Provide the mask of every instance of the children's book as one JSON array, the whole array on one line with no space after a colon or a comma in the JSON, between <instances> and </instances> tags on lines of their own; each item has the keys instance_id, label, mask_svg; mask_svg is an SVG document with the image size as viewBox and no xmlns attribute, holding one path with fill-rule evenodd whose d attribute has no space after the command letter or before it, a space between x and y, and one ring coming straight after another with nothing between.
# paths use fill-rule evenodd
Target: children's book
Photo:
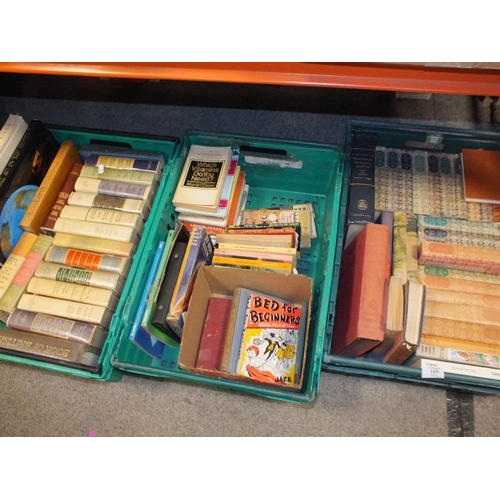
<instances>
[{"instance_id":1,"label":"children's book","mask_svg":"<svg viewBox=\"0 0 500 500\"><path fill-rule=\"evenodd\" d=\"M303 352L303 343L305 335L305 328L303 310L304 304L291 304L285 300L268 298L265 294L251 293L248 298L237 368L237 373L259 382L291 386L296 384L296 373L297 363L301 363L297 356L298 351Z\"/></svg>"}]
</instances>

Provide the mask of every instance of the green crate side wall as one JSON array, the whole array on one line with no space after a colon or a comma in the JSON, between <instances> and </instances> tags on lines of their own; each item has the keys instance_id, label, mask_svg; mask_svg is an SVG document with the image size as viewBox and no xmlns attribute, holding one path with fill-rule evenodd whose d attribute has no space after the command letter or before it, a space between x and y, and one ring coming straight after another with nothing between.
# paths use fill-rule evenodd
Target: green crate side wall
<instances>
[{"instance_id":1,"label":"green crate side wall","mask_svg":"<svg viewBox=\"0 0 500 500\"><path fill-rule=\"evenodd\" d=\"M114 144L122 143L138 150L160 151L164 154L166 163L173 154L178 142L174 139L149 136L139 136L122 133L117 133L98 130L82 130L60 127L51 124L50 129L57 141L61 143L66 140L72 140L78 149L85 145L90 144L92 140L107 141ZM116 348L117 338L115 334L117 322L121 321L123 313L127 306L127 297L123 292L110 325L108 336L100 356L100 360L102 368L99 373L94 373L38 360L34 360L4 353L0 353L0 360L15 362L79 377L104 381L116 381L121 379L123 374L111 365L111 356ZM143 244L139 246L134 255L127 283L135 274ZM158 192L165 185L168 175L168 170L166 166ZM148 217L142 238L145 239L151 225ZM156 197L153 206L157 204Z\"/></svg>"},{"instance_id":2,"label":"green crate side wall","mask_svg":"<svg viewBox=\"0 0 500 500\"><path fill-rule=\"evenodd\" d=\"M318 238L308 253L302 264L311 276L315 276L311 321L317 333L309 344L307 354L309 361L304 385L300 393L253 385L245 382L237 382L201 376L180 370L177 364L179 349L167 346L162 360L154 360L128 341L128 330L122 329L117 350L113 359L113 365L127 371L159 377L172 378L251 393L257 393L274 399L310 402L317 395L330 296L329 292L333 275L332 263L336 249L324 235L337 234L339 197L341 192L340 153L336 148L314 145L308 146L301 143L278 141L279 145L288 147L289 158L295 158L295 149L307 168L321 169L322 175L311 175L307 181L299 184L300 188L307 187L307 193L298 191L297 182L293 182L293 174L300 176L305 171L247 164L242 155L240 164L246 172L252 198L256 204L259 199L269 202L276 193L276 188L266 188L269 178L279 181L280 193L285 185L290 191L286 192L285 203L312 201L318 209ZM172 162L170 179L161 195L162 202L154 218L160 225L159 231L154 232L138 268L138 274L135 285L139 286L144 283L157 243L166 236L168 230L173 228L176 218L175 212L170 202L173 196L187 150L191 143L215 145L245 144L261 148L273 148L278 143L268 139L222 136L212 137L192 131ZM319 165L318 156L320 152L325 157ZM264 177L266 181L266 186L258 188Z\"/></svg>"},{"instance_id":3,"label":"green crate side wall","mask_svg":"<svg viewBox=\"0 0 500 500\"><path fill-rule=\"evenodd\" d=\"M377 144L381 146L404 149L408 140L419 142L425 142L428 133L438 133L442 136L443 150L439 151L429 148L429 151L448 153L459 153L462 148L485 148L500 150L500 134L487 131L428 126L414 126L403 124L390 124L372 121L352 120L347 131L343 191L341 199L340 217L338 237L338 251L336 255L335 274L330 304L329 323L325 340L322 368L326 371L336 373L341 373L409 382L479 393L492 394L500 394L500 381L446 373L444 379L432 378L422 378L422 369L396 365L392 365L330 354L333 327L335 319L335 308L340 267L343 236L343 229L345 225L350 162L350 155L351 135L356 134L367 134L374 135L377 139Z\"/></svg>"}]
</instances>

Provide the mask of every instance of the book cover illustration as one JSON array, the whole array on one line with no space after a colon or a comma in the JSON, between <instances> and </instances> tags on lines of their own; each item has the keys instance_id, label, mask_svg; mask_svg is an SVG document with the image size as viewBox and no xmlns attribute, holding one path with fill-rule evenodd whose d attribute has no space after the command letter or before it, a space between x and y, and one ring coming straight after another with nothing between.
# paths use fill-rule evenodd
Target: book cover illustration
<instances>
[{"instance_id":1,"label":"book cover illustration","mask_svg":"<svg viewBox=\"0 0 500 500\"><path fill-rule=\"evenodd\" d=\"M285 301L270 299L258 293L254 293L249 296L244 329L237 368L237 373L260 382L292 386L296 383L295 377L296 373L297 353L301 339L305 333L305 325L303 325L302 306L291 304Z\"/></svg>"}]
</instances>

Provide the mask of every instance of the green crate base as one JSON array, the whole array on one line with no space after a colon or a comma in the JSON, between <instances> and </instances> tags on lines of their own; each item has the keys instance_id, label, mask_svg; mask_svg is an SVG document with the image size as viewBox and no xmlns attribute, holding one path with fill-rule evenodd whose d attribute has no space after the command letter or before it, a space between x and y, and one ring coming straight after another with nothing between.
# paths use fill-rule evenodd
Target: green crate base
<instances>
[{"instance_id":1,"label":"green crate base","mask_svg":"<svg viewBox=\"0 0 500 500\"><path fill-rule=\"evenodd\" d=\"M64 140L70 140L76 145L77 149L96 141L114 145L125 145L138 150L160 151L164 154L166 163L173 154L178 143L178 139L156 136L103 131L101 130L78 129L55 126L49 126L50 130L60 145ZM0 353L0 360L19 363L70 375L103 381L116 381L121 379L123 374L112 366L110 359L111 353L115 350L117 341L116 332L110 327L108 337L105 343L100 357L101 371L97 373L92 373L83 369L71 368L47 362L29 359L9 354ZM142 241L133 257L132 265L127 280L131 280L137 269L143 245ZM114 320L122 316L126 301L126 297L123 293L114 315ZM166 184L168 176L168 169L165 167L160 187ZM144 238L148 231L150 225L149 218L145 225ZM157 202L155 199L153 209Z\"/></svg>"},{"instance_id":2,"label":"green crate base","mask_svg":"<svg viewBox=\"0 0 500 500\"><path fill-rule=\"evenodd\" d=\"M122 370L139 374L179 380L248 393L288 402L307 403L312 401L318 393L325 332L327 327L330 303L330 295L335 257L342 176L341 152L332 146L248 137L221 135L214 136L193 132L186 134L178 155L171 165L169 181L158 196L162 199L154 215L147 246L142 254L134 279L126 284L124 295L128 296L122 315L112 327L119 338L117 350L112 357L112 364ZM311 307L310 340L308 346L304 383L301 391L293 391L272 387L257 386L247 382L231 381L190 373L179 368L178 363L179 348L166 347L163 359L157 360L148 356L129 341L128 337L140 296L132 290L141 290L145 282L158 242L166 239L167 232L175 226L176 214L171 202L182 168L187 150L192 143L200 144L241 146L240 165L246 173L246 182L250 185L247 207L261 207L284 204L311 202L315 207L318 238L313 241L312 248L302 250L298 271L313 278L313 300ZM270 150L279 157L285 149L287 161L302 162L302 168L281 168L276 164L270 165L258 159L261 154L269 156Z\"/></svg>"},{"instance_id":3,"label":"green crate base","mask_svg":"<svg viewBox=\"0 0 500 500\"><path fill-rule=\"evenodd\" d=\"M331 292L331 312L325 340L322 368L324 371L408 382L449 389L455 389L469 392L491 394L500 394L500 381L463 375L445 374L444 379L436 378L422 378L422 370L417 368L379 363L361 359L356 359L330 354L336 297L339 292L338 285L344 227L346 219L347 191L350 165L350 147L352 134L368 134L376 137L378 145L390 148L404 149L407 141L425 144L431 135L439 137L444 145L443 153L460 153L462 148L487 149L500 150L500 134L495 132L441 127L402 124L372 121L354 120L349 123L346 145L343 188L340 211L340 218L334 276Z\"/></svg>"}]
</instances>

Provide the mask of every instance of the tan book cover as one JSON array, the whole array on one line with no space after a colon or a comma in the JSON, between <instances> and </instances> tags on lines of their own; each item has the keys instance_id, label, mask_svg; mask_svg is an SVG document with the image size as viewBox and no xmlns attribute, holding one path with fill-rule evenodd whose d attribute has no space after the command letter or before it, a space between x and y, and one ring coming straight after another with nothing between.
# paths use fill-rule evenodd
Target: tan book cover
<instances>
[{"instance_id":1,"label":"tan book cover","mask_svg":"<svg viewBox=\"0 0 500 500\"><path fill-rule=\"evenodd\" d=\"M487 354L500 355L500 345L470 340L464 340L457 338L452 338L443 336L426 334L422 334L421 339L421 345L426 345L435 347L468 350L479 352Z\"/></svg>"},{"instance_id":2,"label":"tan book cover","mask_svg":"<svg viewBox=\"0 0 500 500\"><path fill-rule=\"evenodd\" d=\"M113 313L105 307L94 305L81 303L81 302L24 293L21 297L17 308L34 312L48 314L69 319L97 324L107 328L109 327Z\"/></svg>"},{"instance_id":3,"label":"tan book cover","mask_svg":"<svg viewBox=\"0 0 500 500\"><path fill-rule=\"evenodd\" d=\"M69 195L68 201L68 205L72 205L95 208L100 208L118 210L137 213L141 215L144 220L149 213L149 204L144 200L140 200L122 197L103 195L99 195L92 193L77 192L75 191Z\"/></svg>"},{"instance_id":4,"label":"tan book cover","mask_svg":"<svg viewBox=\"0 0 500 500\"><path fill-rule=\"evenodd\" d=\"M462 151L462 164L464 195L465 201L472 202L496 204L500 204L500 151L487 150L481 149L468 149L464 148Z\"/></svg>"},{"instance_id":5,"label":"tan book cover","mask_svg":"<svg viewBox=\"0 0 500 500\"><path fill-rule=\"evenodd\" d=\"M73 142L69 141L64 141L61 145L46 174L36 192L34 197L22 219L20 225L24 231L40 234L42 224L49 213L56 198L67 175L73 164L82 162L81 158Z\"/></svg>"},{"instance_id":6,"label":"tan book cover","mask_svg":"<svg viewBox=\"0 0 500 500\"><path fill-rule=\"evenodd\" d=\"M33 294L81 302L87 304L92 304L105 307L113 311L115 310L119 298L114 294L112 290L90 286L63 282L34 276L29 282L26 291Z\"/></svg>"},{"instance_id":7,"label":"tan book cover","mask_svg":"<svg viewBox=\"0 0 500 500\"><path fill-rule=\"evenodd\" d=\"M56 246L101 253L127 257L131 256L137 247L131 242L122 242L106 238L82 236L64 232L59 232L54 235L53 245Z\"/></svg>"},{"instance_id":8,"label":"tan book cover","mask_svg":"<svg viewBox=\"0 0 500 500\"><path fill-rule=\"evenodd\" d=\"M55 232L69 233L82 236L91 237L97 237L124 242L138 242L138 236L134 228L125 226L113 225L97 222L76 220L59 217L54 226Z\"/></svg>"},{"instance_id":9,"label":"tan book cover","mask_svg":"<svg viewBox=\"0 0 500 500\"><path fill-rule=\"evenodd\" d=\"M0 269L0 299L1 299L28 255L37 239L37 235L28 232L24 232Z\"/></svg>"},{"instance_id":10,"label":"tan book cover","mask_svg":"<svg viewBox=\"0 0 500 500\"><path fill-rule=\"evenodd\" d=\"M424 320L424 332L431 333L428 329L431 323L439 319L451 321L455 321L454 326L458 327L457 323L477 324L479 327L488 326L500 327L500 311L496 309L492 308L472 306L461 304L446 303L440 302L435 302L428 300L426 304L426 310ZM434 325L433 332L435 335L438 331Z\"/></svg>"},{"instance_id":11,"label":"tan book cover","mask_svg":"<svg viewBox=\"0 0 500 500\"><path fill-rule=\"evenodd\" d=\"M419 278L420 282L426 285L428 289L433 289L448 290L467 294L470 293L495 296L500 297L500 283L495 283L476 281L464 279L450 278L442 276L429 275L424 273L420 273Z\"/></svg>"},{"instance_id":12,"label":"tan book cover","mask_svg":"<svg viewBox=\"0 0 500 500\"><path fill-rule=\"evenodd\" d=\"M131 227L140 234L143 230L143 222L142 218L139 214L115 210L66 205L62 210L60 216L62 218L70 219L80 221L99 222L99 223L123 226Z\"/></svg>"},{"instance_id":13,"label":"tan book cover","mask_svg":"<svg viewBox=\"0 0 500 500\"><path fill-rule=\"evenodd\" d=\"M500 311L500 296L470 292L466 293L458 291L434 288L427 288L427 299L431 301L436 302L467 305L480 308L498 308Z\"/></svg>"},{"instance_id":14,"label":"tan book cover","mask_svg":"<svg viewBox=\"0 0 500 500\"><path fill-rule=\"evenodd\" d=\"M445 267L476 272L480 272L489 274L500 275L500 249L482 248L469 246L427 241L421 241L419 248L419 264L429 266Z\"/></svg>"},{"instance_id":15,"label":"tan book cover","mask_svg":"<svg viewBox=\"0 0 500 500\"><path fill-rule=\"evenodd\" d=\"M34 273L36 268L42 260L52 242L52 237L43 234L39 234L34 244L3 296L0 300L0 317L5 323L6 319L5 314L10 314L17 304L21 295L25 290L29 281Z\"/></svg>"},{"instance_id":16,"label":"tan book cover","mask_svg":"<svg viewBox=\"0 0 500 500\"><path fill-rule=\"evenodd\" d=\"M93 178L103 180L109 180L139 184L149 185L153 185L157 176L155 172L124 169L105 167L101 169L95 166L84 165L80 175L83 177Z\"/></svg>"}]
</instances>

